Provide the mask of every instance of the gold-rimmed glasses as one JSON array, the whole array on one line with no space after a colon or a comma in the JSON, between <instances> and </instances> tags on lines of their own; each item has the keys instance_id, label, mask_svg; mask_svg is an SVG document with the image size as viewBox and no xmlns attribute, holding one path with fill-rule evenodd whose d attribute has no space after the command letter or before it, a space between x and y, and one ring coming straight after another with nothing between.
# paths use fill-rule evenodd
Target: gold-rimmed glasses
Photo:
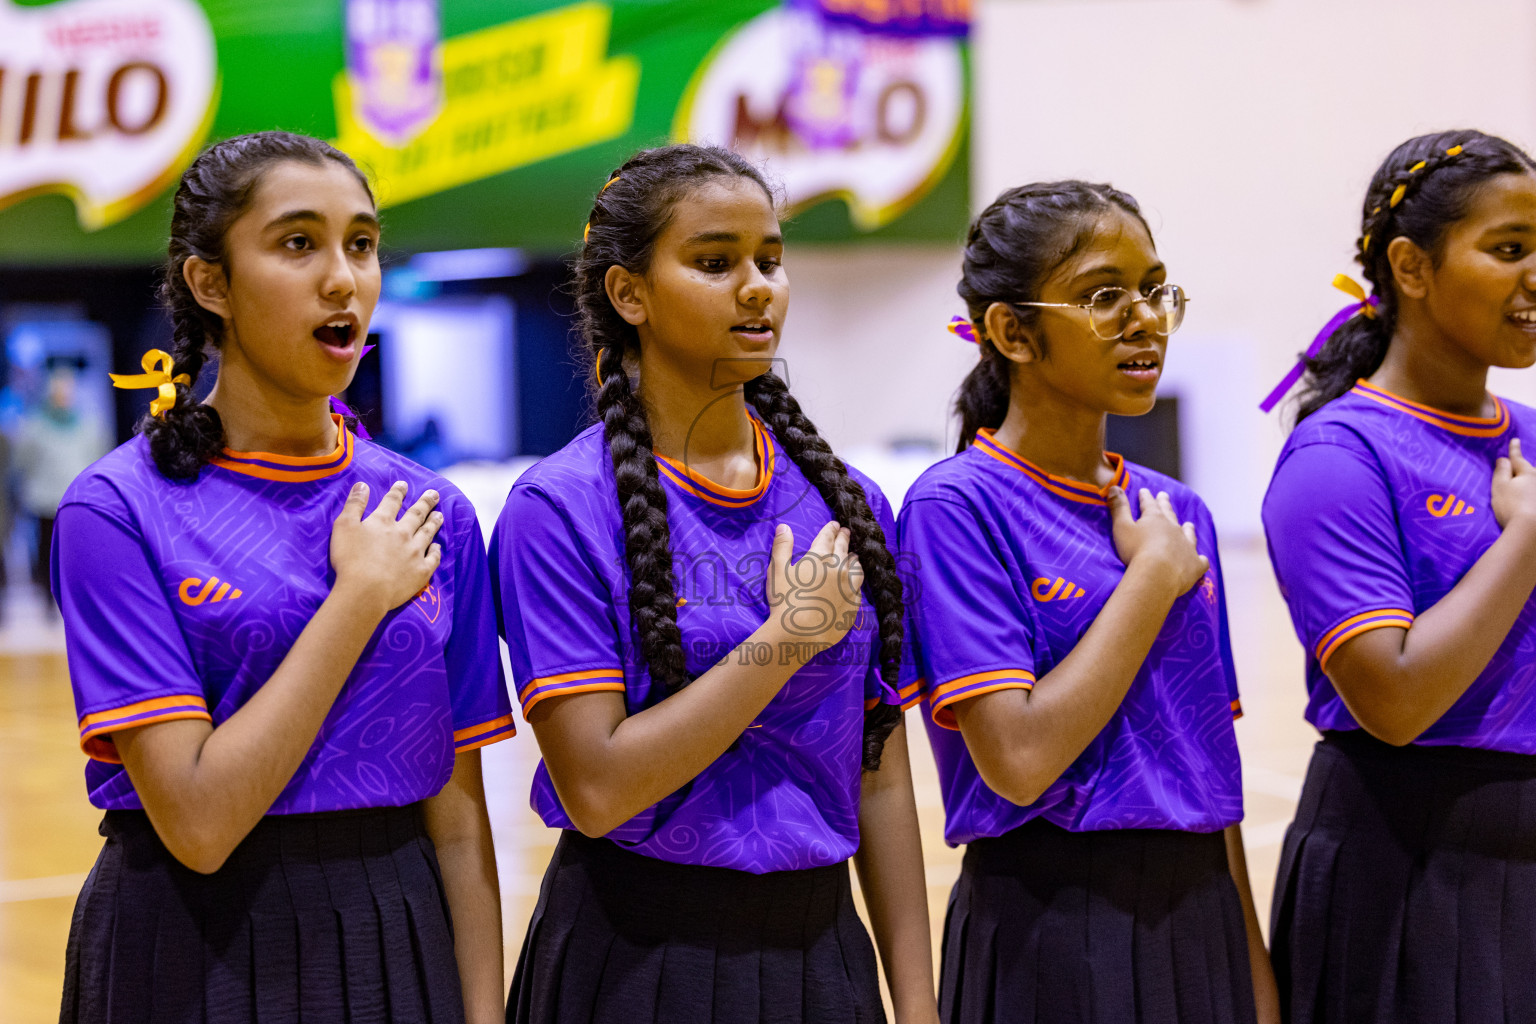
<instances>
[{"instance_id":1,"label":"gold-rimmed glasses","mask_svg":"<svg viewBox=\"0 0 1536 1024\"><path fill-rule=\"evenodd\" d=\"M1136 305L1144 301L1157 321L1156 334L1165 337L1175 332L1182 323L1188 298L1181 286L1164 283L1142 294L1116 285L1098 288L1085 303L1014 302L1013 305L1051 308L1076 308L1088 311L1091 328L1100 340L1112 340L1121 337Z\"/></svg>"}]
</instances>

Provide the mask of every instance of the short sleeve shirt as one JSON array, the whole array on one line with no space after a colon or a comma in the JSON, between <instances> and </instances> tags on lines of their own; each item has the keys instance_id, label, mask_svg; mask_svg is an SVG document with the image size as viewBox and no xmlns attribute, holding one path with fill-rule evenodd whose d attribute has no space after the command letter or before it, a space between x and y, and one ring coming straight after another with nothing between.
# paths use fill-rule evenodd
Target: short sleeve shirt
<instances>
[{"instance_id":1,"label":"short sleeve shirt","mask_svg":"<svg viewBox=\"0 0 1536 1024\"><path fill-rule=\"evenodd\" d=\"M1177 601L1124 699L1103 730L1035 803L1022 807L1000 796L983 781L955 724L953 705L988 692L1050 685L1046 675L1073 650L1123 576L1103 491L1047 473L982 432L971 447L929 469L908 492L901 514L900 549L917 581L909 607L926 701L928 733L936 756L946 812L946 839L952 846L1005 833L1038 816L1071 831L1142 827L1214 832L1242 818L1240 766L1232 720L1240 712L1214 527L1203 501L1176 480L1116 459L1116 484L1133 495L1140 486L1168 493L1181 519L1195 523L1199 549L1212 563L1205 580Z\"/></svg>"},{"instance_id":2,"label":"short sleeve shirt","mask_svg":"<svg viewBox=\"0 0 1536 1024\"><path fill-rule=\"evenodd\" d=\"M609 833L608 838L641 854L679 863L719 866L757 873L822 866L847 859L858 847L857 819L864 710L875 702L899 703L900 697L881 679L876 618L866 599L841 642L809 658L728 751L687 785ZM669 696L650 676L629 610L629 578L611 457L598 424L520 477L493 533L491 552L502 628L509 647L514 681L525 714L550 697L599 691L622 692L628 713L636 714ZM810 653L741 646L768 617L765 583L775 525L789 523L798 559L833 513L765 427L753 419L760 476L751 489L725 489L670 459L657 458L667 510L687 672L697 677L726 656L768 665L783 657L800 660ZM573 828L542 761L533 782L532 805L550 827ZM883 496L870 480L849 470L864 488L875 516L892 539L895 524ZM904 680L909 702L916 701L915 679Z\"/></svg>"},{"instance_id":3,"label":"short sleeve shirt","mask_svg":"<svg viewBox=\"0 0 1536 1024\"><path fill-rule=\"evenodd\" d=\"M241 708L276 670L335 583L328 556L332 525L355 482L370 485L370 511L395 481L405 480L413 498L429 487L440 491L442 563L422 594L386 615L341 690L310 751L269 812L279 814L404 805L438 793L451 775L455 753L508 737L515 732L498 650L486 553L472 506L452 484L392 452L352 436L338 422L338 446L332 454L308 459L227 451L190 483L172 481L158 473L143 437L135 438L94 464L71 485L60 508L54 534L53 583L61 608L90 799L102 809L142 807L112 743L117 730L179 719L204 719L217 726Z\"/></svg>"},{"instance_id":4,"label":"short sleeve shirt","mask_svg":"<svg viewBox=\"0 0 1536 1024\"><path fill-rule=\"evenodd\" d=\"M1513 438L1536 439L1536 410L1494 397L1493 417L1447 415L1363 381L1300 423L1285 443L1263 505L1263 520L1271 558L1297 634L1306 651L1307 719L1322 731L1359 728L1326 674L1329 659L1349 640L1369 630L1387 627L1410 628L1416 617L1441 600L1501 534L1490 504L1493 467ZM1413 742L1422 745L1454 745L1536 754L1536 599L1530 600L1487 667L1449 710Z\"/></svg>"}]
</instances>

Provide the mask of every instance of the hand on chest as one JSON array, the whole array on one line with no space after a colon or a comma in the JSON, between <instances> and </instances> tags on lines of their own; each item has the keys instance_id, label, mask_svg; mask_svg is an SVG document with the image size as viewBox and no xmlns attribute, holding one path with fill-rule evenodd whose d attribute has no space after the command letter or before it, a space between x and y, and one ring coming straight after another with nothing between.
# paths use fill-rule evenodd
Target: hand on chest
<instances>
[{"instance_id":1,"label":"hand on chest","mask_svg":"<svg viewBox=\"0 0 1536 1024\"><path fill-rule=\"evenodd\" d=\"M330 593L335 580L329 562L330 517L317 510L308 514L283 517L262 527L250 523L245 531L230 535L190 528L181 533L175 546L175 556L160 563L161 582L194 659L203 670L217 673L220 666L232 669L254 661L281 660ZM365 656L401 656L419 648L446 643L450 624L444 582L446 563L420 595L386 615Z\"/></svg>"},{"instance_id":2,"label":"hand on chest","mask_svg":"<svg viewBox=\"0 0 1536 1024\"><path fill-rule=\"evenodd\" d=\"M773 700L766 714L816 706L844 686L862 687L878 636L874 612L867 599L861 603L851 631L835 646L791 639L772 642L756 641L751 638L768 616L765 582L767 557L748 557L732 563L717 557L677 560L678 600L677 616L688 666L697 675L722 662L763 669L789 664L802 664Z\"/></svg>"}]
</instances>

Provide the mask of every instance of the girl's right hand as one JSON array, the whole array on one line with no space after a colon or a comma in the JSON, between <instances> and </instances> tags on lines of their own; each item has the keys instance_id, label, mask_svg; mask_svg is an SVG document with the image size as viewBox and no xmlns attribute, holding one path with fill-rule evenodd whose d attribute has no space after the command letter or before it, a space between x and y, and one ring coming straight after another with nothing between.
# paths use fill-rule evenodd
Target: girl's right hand
<instances>
[{"instance_id":1,"label":"girl's right hand","mask_svg":"<svg viewBox=\"0 0 1536 1024\"><path fill-rule=\"evenodd\" d=\"M1523 457L1520 440L1514 437L1510 442L1508 455L1497 459L1491 489L1491 506L1500 529L1506 529L1512 520L1519 518L1528 521L1536 521L1536 468Z\"/></svg>"},{"instance_id":2,"label":"girl's right hand","mask_svg":"<svg viewBox=\"0 0 1536 1024\"><path fill-rule=\"evenodd\" d=\"M1135 562L1150 565L1175 588L1176 595L1183 595L1199 583L1209 568L1209 560L1198 552L1193 524L1180 522L1166 491L1154 496L1148 488L1140 489L1141 517L1133 518L1129 499L1121 488L1112 488L1107 496L1111 514L1113 540L1119 557L1129 567Z\"/></svg>"},{"instance_id":3,"label":"girl's right hand","mask_svg":"<svg viewBox=\"0 0 1536 1024\"><path fill-rule=\"evenodd\" d=\"M806 554L797 562L791 562L794 540L791 528L785 523L777 527L772 544L767 585L770 622L776 620L788 638L810 644L833 644L841 640L851 628L859 609L864 572L857 556L849 553L850 531L833 520L827 523L816 536Z\"/></svg>"},{"instance_id":4,"label":"girl's right hand","mask_svg":"<svg viewBox=\"0 0 1536 1024\"><path fill-rule=\"evenodd\" d=\"M363 516L370 491L365 483L355 484L334 524L330 542L330 562L336 574L335 591L347 590L353 598L381 603L380 615L406 603L424 590L441 561L441 546L433 541L443 521L442 513L433 510L440 497L435 490L427 490L403 514L399 514L408 488L403 481L394 484L369 516Z\"/></svg>"}]
</instances>

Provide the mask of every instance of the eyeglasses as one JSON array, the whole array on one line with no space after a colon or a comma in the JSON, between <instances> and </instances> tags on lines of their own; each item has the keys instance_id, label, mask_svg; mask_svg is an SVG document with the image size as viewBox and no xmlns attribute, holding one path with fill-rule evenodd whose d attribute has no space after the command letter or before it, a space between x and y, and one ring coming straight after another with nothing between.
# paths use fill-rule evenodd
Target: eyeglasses
<instances>
[{"instance_id":1,"label":"eyeglasses","mask_svg":"<svg viewBox=\"0 0 1536 1024\"><path fill-rule=\"evenodd\" d=\"M1091 328L1100 340L1113 340L1122 336L1137 304L1144 301L1158 323L1154 333L1165 337L1175 332L1182 323L1188 298L1179 285L1163 284L1144 294L1116 286L1109 286L1097 289L1086 303L1013 302L1012 305L1053 308L1075 308L1088 310Z\"/></svg>"}]
</instances>

